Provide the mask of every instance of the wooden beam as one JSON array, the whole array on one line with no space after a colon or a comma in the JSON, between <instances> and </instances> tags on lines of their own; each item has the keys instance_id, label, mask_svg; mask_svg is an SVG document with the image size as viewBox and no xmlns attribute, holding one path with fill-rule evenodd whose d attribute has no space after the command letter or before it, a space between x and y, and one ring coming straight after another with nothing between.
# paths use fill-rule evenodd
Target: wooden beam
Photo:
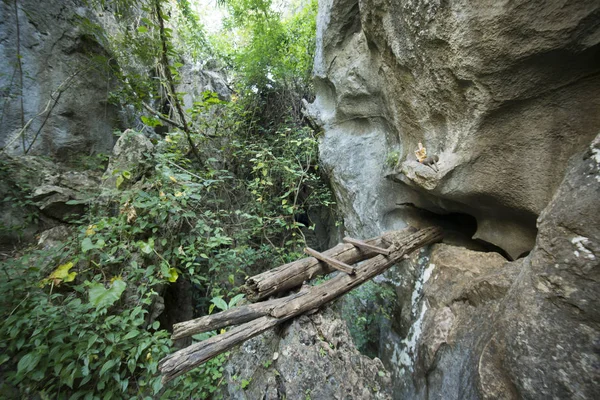
<instances>
[{"instance_id":1,"label":"wooden beam","mask_svg":"<svg viewBox=\"0 0 600 400\"><path fill-rule=\"evenodd\" d=\"M335 271L335 269L314 258L309 257L289 263L248 278L245 285L241 289L250 301L257 301L279 293L288 291L300 286L305 282L317 276ZM376 255L377 253L361 249L349 244L340 244L322 253L348 264L354 264ZM416 231L413 227L402 230L387 232L381 236L364 241L377 247L389 247L393 243L404 240L407 236Z\"/></svg>"},{"instance_id":2,"label":"wooden beam","mask_svg":"<svg viewBox=\"0 0 600 400\"><path fill-rule=\"evenodd\" d=\"M442 231L438 228L432 227L423 229L407 237L403 242L393 245L389 256L379 255L365 262L357 269L354 275L341 274L317 286L311 287L296 294L277 299L268 314L239 326L224 334L215 336L207 340L178 351L162 359L159 363L159 368L163 376L162 381L165 383L185 373L216 356L280 323L330 302L386 270L406 255L425 245L442 240Z\"/></svg>"},{"instance_id":3,"label":"wooden beam","mask_svg":"<svg viewBox=\"0 0 600 400\"><path fill-rule=\"evenodd\" d=\"M351 244L364 250L368 250L379 254L386 255L386 256L390 254L390 250L379 247L372 245L360 240L355 239L348 237L344 237L343 242Z\"/></svg>"},{"instance_id":4,"label":"wooden beam","mask_svg":"<svg viewBox=\"0 0 600 400\"><path fill-rule=\"evenodd\" d=\"M279 303L279 299L275 299L267 301L235 307L219 313L214 314L179 323L173 325L173 333L171 339L175 340L190 336L199 333L206 332L228 326L241 324L263 316L268 315L275 305Z\"/></svg>"},{"instance_id":5,"label":"wooden beam","mask_svg":"<svg viewBox=\"0 0 600 400\"><path fill-rule=\"evenodd\" d=\"M321 261L326 263L333 268L351 275L355 273L355 268L347 264L330 257L318 252L313 249L307 247L304 250L305 253Z\"/></svg>"},{"instance_id":6,"label":"wooden beam","mask_svg":"<svg viewBox=\"0 0 600 400\"><path fill-rule=\"evenodd\" d=\"M224 334L214 336L201 342L194 344L163 358L159 363L159 369L163 375L162 382L166 383L175 378L191 370L197 366L232 348L236 345L245 341L284 321L279 319L268 316L264 316L239 326L231 330Z\"/></svg>"}]
</instances>

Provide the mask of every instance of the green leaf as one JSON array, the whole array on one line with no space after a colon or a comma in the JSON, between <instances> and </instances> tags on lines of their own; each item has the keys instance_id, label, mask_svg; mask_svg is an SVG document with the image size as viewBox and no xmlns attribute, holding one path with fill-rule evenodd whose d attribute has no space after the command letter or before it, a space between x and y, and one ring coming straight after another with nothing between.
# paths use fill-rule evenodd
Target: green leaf
<instances>
[{"instance_id":1,"label":"green leaf","mask_svg":"<svg viewBox=\"0 0 600 400\"><path fill-rule=\"evenodd\" d=\"M154 246L154 242L153 238L150 238L148 242L144 242L142 241L138 242L138 244L140 248L141 251L146 254L151 254L153 251Z\"/></svg>"},{"instance_id":2,"label":"green leaf","mask_svg":"<svg viewBox=\"0 0 600 400\"><path fill-rule=\"evenodd\" d=\"M178 278L178 273L176 269L175 268L171 268L168 270L168 274L167 278L169 282L176 282L176 281Z\"/></svg>"},{"instance_id":3,"label":"green leaf","mask_svg":"<svg viewBox=\"0 0 600 400\"><path fill-rule=\"evenodd\" d=\"M83 254L90 250L95 248L90 238L85 238L82 242L81 246Z\"/></svg>"},{"instance_id":4,"label":"green leaf","mask_svg":"<svg viewBox=\"0 0 600 400\"><path fill-rule=\"evenodd\" d=\"M98 339L100 337L96 334L92 334L89 338L88 340L88 344L87 349L89 350Z\"/></svg>"},{"instance_id":5,"label":"green leaf","mask_svg":"<svg viewBox=\"0 0 600 400\"><path fill-rule=\"evenodd\" d=\"M211 303L213 303L219 309L224 311L228 309L228 307L227 303L223 300L221 296L218 296L211 299Z\"/></svg>"},{"instance_id":6,"label":"green leaf","mask_svg":"<svg viewBox=\"0 0 600 400\"><path fill-rule=\"evenodd\" d=\"M17 373L25 372L26 373L32 371L37 365L40 361L41 357L39 353L28 353L19 360L17 367Z\"/></svg>"},{"instance_id":7,"label":"green leaf","mask_svg":"<svg viewBox=\"0 0 600 400\"><path fill-rule=\"evenodd\" d=\"M142 34L148 32L148 31L147 27L143 26L139 26L137 29L138 33Z\"/></svg>"},{"instance_id":8,"label":"green leaf","mask_svg":"<svg viewBox=\"0 0 600 400\"><path fill-rule=\"evenodd\" d=\"M119 361L117 360L109 360L104 364L99 373L100 378L101 377L111 368Z\"/></svg>"},{"instance_id":9,"label":"green leaf","mask_svg":"<svg viewBox=\"0 0 600 400\"><path fill-rule=\"evenodd\" d=\"M129 359L127 363L127 367L132 375L135 370L136 366L136 362L135 359L131 358L132 359Z\"/></svg>"},{"instance_id":10,"label":"green leaf","mask_svg":"<svg viewBox=\"0 0 600 400\"><path fill-rule=\"evenodd\" d=\"M4 354L0 356L0 365L4 364L4 363L10 359L10 357L5 354Z\"/></svg>"},{"instance_id":11,"label":"green leaf","mask_svg":"<svg viewBox=\"0 0 600 400\"><path fill-rule=\"evenodd\" d=\"M89 294L90 303L96 307L96 308L109 307L115 303L120 298L126 287L126 283L120 279L116 279L112 284L110 288L106 289L103 284L97 283L90 283Z\"/></svg>"},{"instance_id":12,"label":"green leaf","mask_svg":"<svg viewBox=\"0 0 600 400\"><path fill-rule=\"evenodd\" d=\"M245 295L242 292L231 299L229 302L228 308L231 308L235 306L240 300L244 298Z\"/></svg>"},{"instance_id":13,"label":"green leaf","mask_svg":"<svg viewBox=\"0 0 600 400\"><path fill-rule=\"evenodd\" d=\"M118 189L122 183L123 183L124 179L122 175L119 175L116 180L116 188Z\"/></svg>"},{"instance_id":14,"label":"green leaf","mask_svg":"<svg viewBox=\"0 0 600 400\"><path fill-rule=\"evenodd\" d=\"M152 388L155 395L161 390L163 386L160 378L156 379L155 379L152 385Z\"/></svg>"},{"instance_id":15,"label":"green leaf","mask_svg":"<svg viewBox=\"0 0 600 400\"><path fill-rule=\"evenodd\" d=\"M52 283L59 285L63 282L70 282L74 280L77 274L76 272L68 272L74 266L73 262L69 262L59 266L46 278L41 281L41 284L44 285Z\"/></svg>"},{"instance_id":16,"label":"green leaf","mask_svg":"<svg viewBox=\"0 0 600 400\"><path fill-rule=\"evenodd\" d=\"M136 330L133 330L126 334L121 340L123 341L131 339L137 336L140 332Z\"/></svg>"}]
</instances>

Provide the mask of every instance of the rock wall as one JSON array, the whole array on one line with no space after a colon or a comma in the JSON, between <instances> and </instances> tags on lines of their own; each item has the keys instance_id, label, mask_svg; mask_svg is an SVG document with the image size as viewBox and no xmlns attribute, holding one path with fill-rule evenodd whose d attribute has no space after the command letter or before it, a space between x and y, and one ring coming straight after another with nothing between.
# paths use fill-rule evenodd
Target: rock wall
<instances>
[{"instance_id":1,"label":"rock wall","mask_svg":"<svg viewBox=\"0 0 600 400\"><path fill-rule=\"evenodd\" d=\"M600 129L600 5L594 1L486 1L474 3L466 1L325 0L320 2L315 70L317 97L309 110L322 124L326 133L321 145L321 159L328 168L350 232L367 237L386 229L401 227L411 216L411 208L397 204L407 203L439 213L460 212L476 217L478 225L475 237L497 245L515 258L533 248L536 229L535 220L551 198L562 178L568 158L586 146ZM430 154L439 154L439 173L416 162L413 153L422 142Z\"/></svg>"},{"instance_id":2,"label":"rock wall","mask_svg":"<svg viewBox=\"0 0 600 400\"><path fill-rule=\"evenodd\" d=\"M538 220L539 231L535 247L530 255L514 262L507 262L495 253L483 253L446 245L435 245L426 268L422 296L416 304L413 326L419 325L420 334L408 335L414 346L398 346L390 351L392 360L398 360L394 369L396 398L461 399L537 399L562 398L597 399L600 395L600 316L597 307L600 290L600 224L597 200L600 196L600 134L587 151L572 157L573 164L553 199Z\"/></svg>"},{"instance_id":3,"label":"rock wall","mask_svg":"<svg viewBox=\"0 0 600 400\"><path fill-rule=\"evenodd\" d=\"M350 236L372 237L386 230L441 223L481 241L471 243L459 237L461 247L439 244L398 265L394 274L382 279L396 284L397 302L391 326L381 338L380 356L393 377L394 399L493 399L600 398L600 321L597 314L600 240L598 202L600 191L600 45L600 3L592 1L466 1L324 0L320 2L315 65L316 100L307 110L325 128L319 154L328 172ZM419 163L414 154L421 142L430 154L439 155L438 170ZM481 252L484 242L497 246L512 262L497 254ZM476 218L475 226L465 214Z\"/></svg>"},{"instance_id":4,"label":"rock wall","mask_svg":"<svg viewBox=\"0 0 600 400\"><path fill-rule=\"evenodd\" d=\"M79 0L54 0L42 1L20 0L16 2L4 2L0 3L0 85L2 105L0 111L0 146L15 154L23 154L23 147L30 149L29 154L49 155L65 160L77 153L110 152L114 143L113 130L119 127L117 110L107 103L108 92L112 90L114 82L109 74L91 61L92 56L106 56L106 61L110 58L104 48L90 35L81 28L80 18L85 17L95 21L95 16L88 11ZM24 144L19 134L24 123L31 120L31 124L27 127ZM20 55L22 75L18 65L18 55ZM21 110L21 98L23 102L23 114ZM20 42L17 50L17 37ZM21 74L23 82L21 91Z\"/></svg>"}]
</instances>

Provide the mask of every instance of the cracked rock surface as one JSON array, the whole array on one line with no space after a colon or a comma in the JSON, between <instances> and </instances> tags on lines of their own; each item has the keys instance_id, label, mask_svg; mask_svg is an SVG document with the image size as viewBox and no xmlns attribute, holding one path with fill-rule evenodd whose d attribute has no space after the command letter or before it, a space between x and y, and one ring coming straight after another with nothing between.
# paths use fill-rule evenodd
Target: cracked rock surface
<instances>
[{"instance_id":1,"label":"cracked rock surface","mask_svg":"<svg viewBox=\"0 0 600 400\"><path fill-rule=\"evenodd\" d=\"M441 244L433 247L429 266L430 276L424 286L422 303L426 304L421 333L417 341L416 351L411 355L412 369L407 368L394 376L394 398L463 399L537 399L562 398L595 399L600 396L600 313L597 306L600 289L600 217L598 209L600 194L600 134L586 151L573 157L570 168L551 202L538 219L539 232L533 252L523 259L510 263L495 253L483 253Z\"/></svg>"},{"instance_id":2,"label":"cracked rock surface","mask_svg":"<svg viewBox=\"0 0 600 400\"><path fill-rule=\"evenodd\" d=\"M304 315L291 321L275 332L269 331L246 342L234 351L225 369L225 376L228 383L224 394L225 398L238 399L357 399L391 399L390 386L390 376L379 359L371 359L359 353L354 346L345 323L330 308L311 315ZM249 382L243 389L242 382Z\"/></svg>"},{"instance_id":3,"label":"cracked rock surface","mask_svg":"<svg viewBox=\"0 0 600 400\"><path fill-rule=\"evenodd\" d=\"M321 159L330 175L349 233L362 237L375 236L385 230L402 228L406 223L406 212L398 203L409 203L439 213L457 212L470 214L477 219L476 237L500 247L515 259L534 248L536 232L536 219L548 203L563 178L569 158L586 147L600 129L600 27L596 22L600 16L600 4L596 1L472 1L322 0L319 5L315 74L316 100L308 109L326 132L320 147ZM420 142L425 146L428 155L439 155L439 173L416 162L414 153Z\"/></svg>"}]
</instances>

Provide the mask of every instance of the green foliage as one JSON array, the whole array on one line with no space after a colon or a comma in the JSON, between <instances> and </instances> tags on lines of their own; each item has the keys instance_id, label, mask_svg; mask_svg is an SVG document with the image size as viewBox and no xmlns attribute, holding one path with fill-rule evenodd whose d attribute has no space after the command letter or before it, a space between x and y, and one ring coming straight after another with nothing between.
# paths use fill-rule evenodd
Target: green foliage
<instances>
[{"instance_id":1,"label":"green foliage","mask_svg":"<svg viewBox=\"0 0 600 400\"><path fill-rule=\"evenodd\" d=\"M115 279L107 290L102 283L95 282L85 282L88 284L89 302L98 309L110 307L117 301L118 301L125 290L127 284L120 279Z\"/></svg>"},{"instance_id":2,"label":"green foliage","mask_svg":"<svg viewBox=\"0 0 600 400\"><path fill-rule=\"evenodd\" d=\"M385 284L380 284L369 281L346 295L341 303L341 312L343 317L347 322L350 333L356 346L362 353L372 357L376 357L378 353L379 331L380 326L389 323L393 309L390 308L394 301L392 301L396 295L392 287Z\"/></svg>"},{"instance_id":3,"label":"green foliage","mask_svg":"<svg viewBox=\"0 0 600 400\"><path fill-rule=\"evenodd\" d=\"M32 189L29 183L31 181L30 172L24 169L15 174L14 169L16 165L0 157L0 193L3 195L0 198L0 208L3 212L3 218L0 218L0 237L7 236L16 236L20 238L27 229L38 224L39 212L32 197Z\"/></svg>"},{"instance_id":4,"label":"green foliage","mask_svg":"<svg viewBox=\"0 0 600 400\"><path fill-rule=\"evenodd\" d=\"M251 383L251 379L242 379L241 384L242 391L243 390L247 389L247 388L250 384Z\"/></svg>"},{"instance_id":5,"label":"green foliage","mask_svg":"<svg viewBox=\"0 0 600 400\"><path fill-rule=\"evenodd\" d=\"M243 85L248 88L254 86L262 90L273 84L283 85L292 84L308 86L315 47L317 1L309 1L302 5L297 12L283 19L279 13L275 11L271 0L224 0L223 2L231 16L224 21L225 29L217 45L225 58L232 62L234 71L238 73ZM226 36L235 40L225 40Z\"/></svg>"},{"instance_id":6,"label":"green foliage","mask_svg":"<svg viewBox=\"0 0 600 400\"><path fill-rule=\"evenodd\" d=\"M389 153L388 154L386 158L386 165L391 168L395 167L398 164L399 160L400 153L397 151L393 151Z\"/></svg>"},{"instance_id":7,"label":"green foliage","mask_svg":"<svg viewBox=\"0 0 600 400\"><path fill-rule=\"evenodd\" d=\"M0 282L1 315L6 322L0 329L0 346L7 368L7 384L17 387L20 393L60 394L66 398L96 394L115 398L162 394L156 371L156 362L171 351L167 333L159 329L158 322L149 325L147 314L157 287L185 278L208 295L196 298L197 314L232 308L243 298L235 289L244 277L298 257L305 243L294 215L315 207L332 205L331 195L317 174L317 143L309 129L291 126L260 137L243 136L235 129L224 130L215 137L204 140L206 163L200 168L185 157L185 138L179 133L170 134L158 147L159 151L152 157L153 173L126 189L112 188L102 196L109 202L96 205L81 223L77 234L58 249L50 251L29 251L28 255L3 263L8 278ZM220 357L188 376L182 377L173 384L170 399L188 393L204 393L201 398L215 393L222 378L222 365L227 358ZM239 111L235 103L224 105L219 103L223 118L232 126L242 129L247 125L235 123Z\"/></svg>"},{"instance_id":8,"label":"green foliage","mask_svg":"<svg viewBox=\"0 0 600 400\"><path fill-rule=\"evenodd\" d=\"M73 256L72 242L62 247L48 251L34 251L25 256L3 263L6 278L0 282L0 306L4 323L0 329L0 346L5 373L4 392L10 384L17 387L22 397L37 393L43 398L78 398L86 395L90 398L131 398L143 393L158 394L161 388L160 380L156 375L157 361L169 351L170 341L165 331L156 331L157 326L146 326L144 305L151 303L151 292L142 285L137 294L139 301L130 307L110 307L122 298L125 283L117 278L108 290L101 283L101 275L92 276L94 283L84 282L80 279L56 281L50 286L37 284L46 273L38 265L49 264ZM90 275L90 271L80 271L79 275ZM138 274L143 274L142 270L133 270Z\"/></svg>"},{"instance_id":9,"label":"green foliage","mask_svg":"<svg viewBox=\"0 0 600 400\"><path fill-rule=\"evenodd\" d=\"M212 38L216 52L231 68L236 81L236 88L252 103L253 113L260 119L263 126L276 122L282 122L279 118L284 115L292 117L295 122L300 122L303 117L300 111L302 98L312 99L312 85L311 76L315 47L317 0L310 0L300 4L295 12L289 16L283 17L275 10L271 0L223 0L223 4L229 12L229 17L224 20L224 30Z\"/></svg>"},{"instance_id":10,"label":"green foliage","mask_svg":"<svg viewBox=\"0 0 600 400\"><path fill-rule=\"evenodd\" d=\"M0 392L17 391L16 397L65 398L215 398L223 379L223 366L229 356L224 353L164 388L157 373L157 361L173 350L169 335L151 315L157 292L182 278L194 286L195 316L232 308L244 298L236 289L245 277L301 257L306 228L296 218L315 209L334 206L332 194L322 179L318 165L318 141L313 131L303 125L299 99L310 96L310 71L312 62L316 1L310 1L296 13L283 19L273 10L270 0L229 0L224 3L231 14L224 33L216 39L214 55L222 58L237 78L237 92L228 103L209 90L196 100L184 119L189 119L189 133L174 129L163 139L156 141L156 151L143 162L154 167L137 182L129 171L113 171L116 183L90 204L88 215L73 224L74 235L50 250L26 249L21 256L3 262L4 279L0 280L0 363L4 376ZM182 97L179 92L163 100L168 89L165 67L177 83L184 58L199 59L214 54L188 1L119 0L114 2L89 0L100 11L112 12L125 27L110 35L88 19L81 19L81 29L109 50L110 57L95 56L97 68L107 68L121 83L108 99L115 104L133 105L142 111L144 102L154 101L164 108L162 118L174 115L169 101ZM28 188L17 186L18 190L3 201L14 201L25 210L33 207ZM72 160L80 168L104 169L107 156ZM166 40L161 42L155 5L163 7ZM141 117L142 124L153 129L163 123L156 114ZM159 61L164 44L171 64ZM0 163L2 178L15 172ZM197 342L217 333L194 335ZM199 155L190 160L191 142ZM234 34L236 41L224 41L228 34ZM243 389L251 383L242 380Z\"/></svg>"}]
</instances>

